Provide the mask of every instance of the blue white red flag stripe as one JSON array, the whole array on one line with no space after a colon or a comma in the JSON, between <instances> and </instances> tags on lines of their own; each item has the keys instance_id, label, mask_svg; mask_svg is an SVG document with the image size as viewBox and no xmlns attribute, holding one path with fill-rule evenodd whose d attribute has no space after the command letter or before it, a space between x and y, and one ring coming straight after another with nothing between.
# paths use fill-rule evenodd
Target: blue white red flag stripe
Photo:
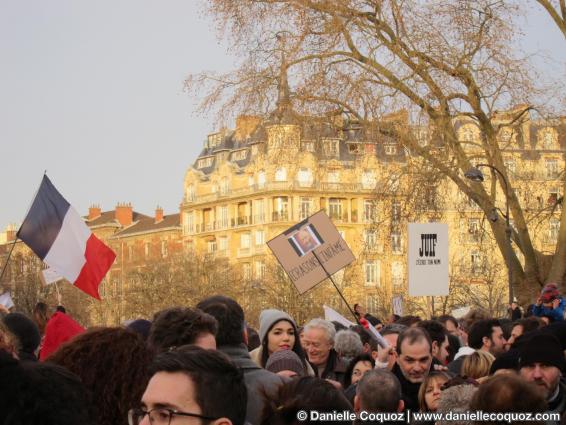
<instances>
[{"instance_id":1,"label":"blue white red flag stripe","mask_svg":"<svg viewBox=\"0 0 566 425\"><path fill-rule=\"evenodd\" d=\"M54 272L63 277L88 294L100 300L98 287L114 261L115 253L98 239L90 230L84 221L71 205L65 200L45 175L30 209L18 233L18 237L31 248L33 252L49 266Z\"/></svg>"}]
</instances>

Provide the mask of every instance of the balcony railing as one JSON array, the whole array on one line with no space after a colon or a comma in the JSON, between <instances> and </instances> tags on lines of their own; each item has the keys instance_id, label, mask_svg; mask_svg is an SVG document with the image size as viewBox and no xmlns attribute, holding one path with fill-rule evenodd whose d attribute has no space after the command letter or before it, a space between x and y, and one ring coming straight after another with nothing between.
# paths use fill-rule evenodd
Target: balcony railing
<instances>
[{"instance_id":1,"label":"balcony railing","mask_svg":"<svg viewBox=\"0 0 566 425\"><path fill-rule=\"evenodd\" d=\"M288 212L273 212L272 215L272 222L288 221L289 220L289 216Z\"/></svg>"},{"instance_id":2,"label":"balcony railing","mask_svg":"<svg viewBox=\"0 0 566 425\"><path fill-rule=\"evenodd\" d=\"M361 193L359 192L371 193L375 189L365 187L360 183L354 183L314 182L308 186L302 182L285 181L287 182L271 182L263 184L257 184L235 189L229 189L208 194L195 196L190 198L186 197L185 202L193 204L212 202L216 200L228 197L234 197L273 191L277 192L288 191L301 191L308 192L312 191L333 192L340 192L338 193L348 192Z\"/></svg>"}]
</instances>

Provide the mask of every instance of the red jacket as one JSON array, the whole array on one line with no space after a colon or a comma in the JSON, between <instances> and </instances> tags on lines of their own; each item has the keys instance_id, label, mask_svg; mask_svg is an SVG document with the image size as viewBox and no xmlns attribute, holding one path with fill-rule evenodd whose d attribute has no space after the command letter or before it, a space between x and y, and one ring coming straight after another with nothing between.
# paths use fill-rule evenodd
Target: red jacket
<instances>
[{"instance_id":1,"label":"red jacket","mask_svg":"<svg viewBox=\"0 0 566 425\"><path fill-rule=\"evenodd\" d=\"M40 352L40 361L44 361L47 357L58 349L60 345L77 335L82 333L86 330L67 315L61 312L56 312L49 320L46 326L44 340Z\"/></svg>"}]
</instances>

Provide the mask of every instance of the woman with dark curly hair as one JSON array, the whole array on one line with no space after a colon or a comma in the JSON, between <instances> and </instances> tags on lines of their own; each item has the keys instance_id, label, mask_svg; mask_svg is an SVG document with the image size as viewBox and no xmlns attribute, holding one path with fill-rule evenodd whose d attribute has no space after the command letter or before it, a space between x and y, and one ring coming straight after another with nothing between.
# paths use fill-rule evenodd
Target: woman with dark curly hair
<instances>
[{"instance_id":1,"label":"woman with dark curly hair","mask_svg":"<svg viewBox=\"0 0 566 425\"><path fill-rule=\"evenodd\" d=\"M127 425L128 409L138 404L149 380L148 371L153 355L140 336L132 331L121 328L95 328L78 336L71 341L62 345L47 361L63 366L78 376L92 395L93 410L95 414L95 423L99 425Z\"/></svg>"}]
</instances>

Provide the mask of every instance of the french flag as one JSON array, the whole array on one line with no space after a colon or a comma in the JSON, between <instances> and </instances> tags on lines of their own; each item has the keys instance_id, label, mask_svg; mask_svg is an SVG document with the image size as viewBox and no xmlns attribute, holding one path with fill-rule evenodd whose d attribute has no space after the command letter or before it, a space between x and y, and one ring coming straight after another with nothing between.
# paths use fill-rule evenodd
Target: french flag
<instances>
[{"instance_id":1,"label":"french flag","mask_svg":"<svg viewBox=\"0 0 566 425\"><path fill-rule=\"evenodd\" d=\"M48 177L44 175L41 185L29 211L17 235L36 255L58 274L86 293L99 300L98 287L113 263L116 256L114 252L97 238L90 230L84 221L76 211L63 197L52 184Z\"/></svg>"}]
</instances>

